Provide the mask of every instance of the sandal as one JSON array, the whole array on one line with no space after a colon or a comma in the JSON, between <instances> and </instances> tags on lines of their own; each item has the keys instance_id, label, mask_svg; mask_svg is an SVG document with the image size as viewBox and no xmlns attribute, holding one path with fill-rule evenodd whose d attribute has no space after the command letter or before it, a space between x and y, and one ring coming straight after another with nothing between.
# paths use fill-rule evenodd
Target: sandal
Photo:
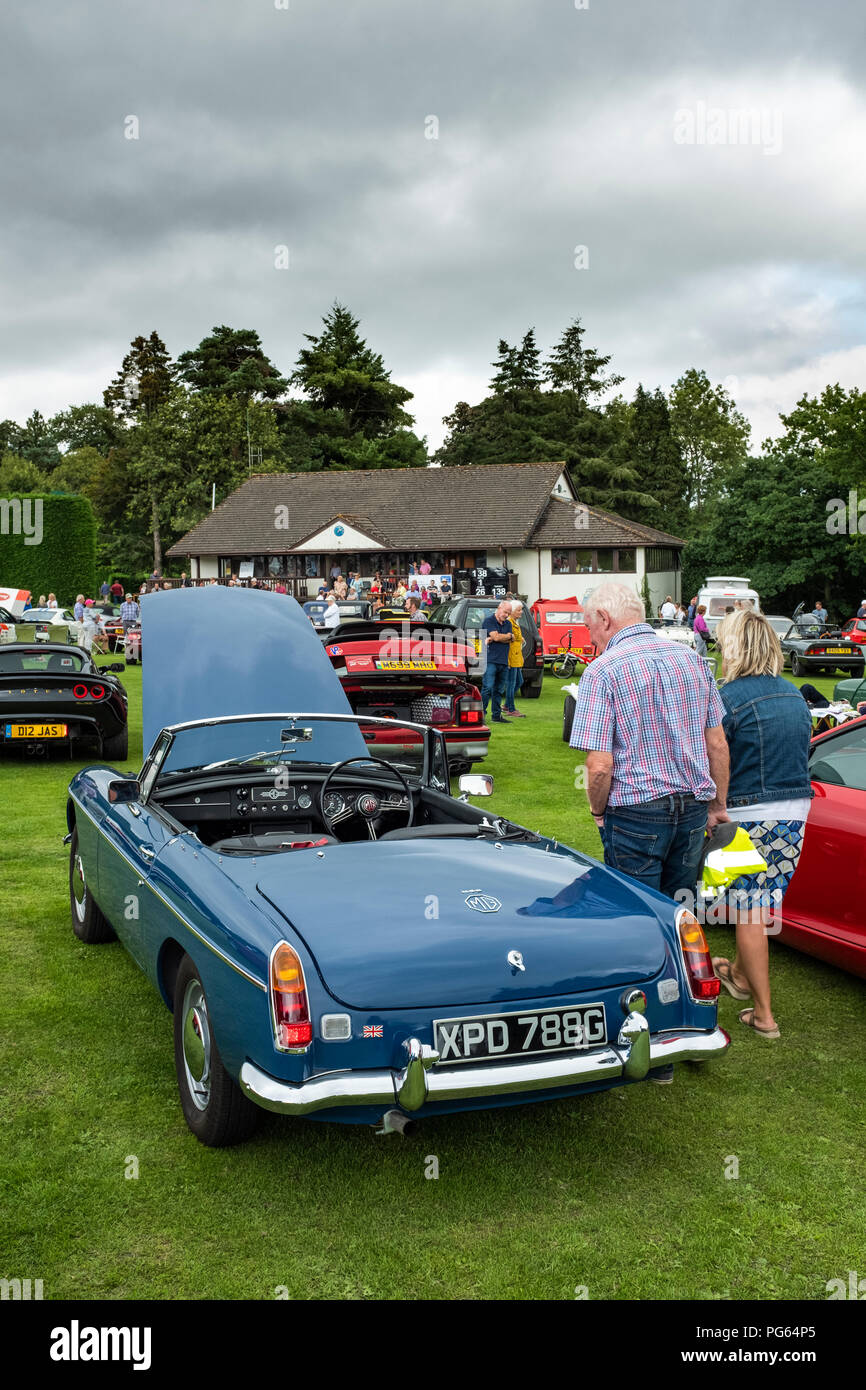
<instances>
[{"instance_id":1,"label":"sandal","mask_svg":"<svg viewBox=\"0 0 866 1390\"><path fill-rule=\"evenodd\" d=\"M751 997L751 993L740 989L733 979L731 963L725 958L712 958L714 974L735 1000L744 1000Z\"/></svg>"},{"instance_id":2,"label":"sandal","mask_svg":"<svg viewBox=\"0 0 866 1390\"><path fill-rule=\"evenodd\" d=\"M751 1028L759 1035L769 1040L780 1038L780 1031L777 1025L769 1029L757 1026L754 1021L754 1009L750 1008L742 1011L738 1015L739 1021L746 1026ZM750 1015L747 1019L746 1015Z\"/></svg>"}]
</instances>

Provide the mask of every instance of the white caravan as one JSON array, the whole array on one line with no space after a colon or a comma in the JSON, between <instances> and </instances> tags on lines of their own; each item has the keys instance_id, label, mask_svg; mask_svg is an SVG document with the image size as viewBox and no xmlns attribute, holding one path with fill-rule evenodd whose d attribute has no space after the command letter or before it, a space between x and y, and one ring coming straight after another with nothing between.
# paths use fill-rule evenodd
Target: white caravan
<instances>
[{"instance_id":1,"label":"white caravan","mask_svg":"<svg viewBox=\"0 0 866 1390\"><path fill-rule=\"evenodd\" d=\"M698 592L698 603L706 606L705 621L712 636L718 624L724 616L728 607L734 607L738 601L746 601L756 612L761 612L759 594L750 587L748 578L727 576L712 576L707 578L704 585Z\"/></svg>"}]
</instances>

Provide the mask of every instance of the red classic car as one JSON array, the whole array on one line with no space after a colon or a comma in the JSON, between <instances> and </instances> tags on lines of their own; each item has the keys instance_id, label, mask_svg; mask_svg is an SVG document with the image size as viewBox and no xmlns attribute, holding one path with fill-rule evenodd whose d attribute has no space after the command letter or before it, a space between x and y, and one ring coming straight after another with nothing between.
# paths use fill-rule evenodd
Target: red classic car
<instances>
[{"instance_id":1,"label":"red classic car","mask_svg":"<svg viewBox=\"0 0 866 1390\"><path fill-rule=\"evenodd\" d=\"M866 619L855 618L850 619L844 626L841 631L841 635L845 638L850 641L866 644Z\"/></svg>"},{"instance_id":2,"label":"red classic car","mask_svg":"<svg viewBox=\"0 0 866 1390\"><path fill-rule=\"evenodd\" d=\"M458 629L441 624L407 623L404 614L398 619L345 622L326 635L325 647L355 714L410 721L435 727L446 737L451 775L458 775L488 754L490 731L485 724L480 691L481 672L473 643ZM378 725L363 732L373 756L385 756L394 751L420 752L423 739L401 728L391 731Z\"/></svg>"},{"instance_id":3,"label":"red classic car","mask_svg":"<svg viewBox=\"0 0 866 1390\"><path fill-rule=\"evenodd\" d=\"M810 771L814 795L807 823L801 857L783 904L783 927L779 941L866 978L866 716L817 736L811 744Z\"/></svg>"},{"instance_id":4,"label":"red classic car","mask_svg":"<svg viewBox=\"0 0 866 1390\"><path fill-rule=\"evenodd\" d=\"M549 665L562 653L570 651L582 662L587 664L594 659L596 652L585 623L582 605L575 596L562 599L537 599L530 609L537 626L542 643L544 664Z\"/></svg>"}]
</instances>

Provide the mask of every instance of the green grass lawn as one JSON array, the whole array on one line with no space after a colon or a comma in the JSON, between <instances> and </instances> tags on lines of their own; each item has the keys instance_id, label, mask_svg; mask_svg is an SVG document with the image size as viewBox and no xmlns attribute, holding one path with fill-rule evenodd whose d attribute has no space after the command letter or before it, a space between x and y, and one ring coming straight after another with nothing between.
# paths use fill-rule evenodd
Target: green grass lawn
<instances>
[{"instance_id":1,"label":"green grass lawn","mask_svg":"<svg viewBox=\"0 0 866 1390\"><path fill-rule=\"evenodd\" d=\"M863 1153L866 1142L866 1061L861 1039L865 983L771 943L774 1006L784 1037L769 1045L736 1023L736 1003L723 993L719 1016L735 1040L724 1060L704 1067L679 1066L673 1087L635 1086L570 1100L426 1122L411 1138L377 1137L371 1129L263 1117L261 1129L246 1147L215 1152L199 1146L182 1121L174 1074L170 1014L120 945L82 946L71 933L68 906L63 792L78 764L58 760L42 765L0 765L3 1020L2 1037L3 1110L0 1223L1 1277L43 1278L45 1298L272 1298L280 1285L294 1298L572 1299L581 1285L591 1298L826 1298L826 1281L864 1267ZM524 702L527 720L494 729L487 768L497 779L491 807L595 855L599 838L573 777L581 757L562 744L559 682L547 677L541 700ZM141 757L140 670L126 673L132 709L131 768ZM715 930L713 949L728 954L732 932ZM430 1155L438 1160L439 1178L424 1178Z\"/></svg>"}]
</instances>

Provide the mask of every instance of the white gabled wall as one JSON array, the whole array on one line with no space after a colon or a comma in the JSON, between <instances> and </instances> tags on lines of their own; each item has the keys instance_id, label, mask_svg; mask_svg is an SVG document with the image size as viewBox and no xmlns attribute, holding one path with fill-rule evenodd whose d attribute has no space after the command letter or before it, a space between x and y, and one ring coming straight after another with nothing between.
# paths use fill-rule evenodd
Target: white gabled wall
<instances>
[{"instance_id":1,"label":"white gabled wall","mask_svg":"<svg viewBox=\"0 0 866 1390\"><path fill-rule=\"evenodd\" d=\"M532 550L508 549L508 566L517 573L516 590L527 595L527 600L530 605L539 598L563 598L575 596L580 600L592 589L608 579L616 579L631 585L639 592L643 575L644 547L636 547L638 572L634 574L604 575L596 574L551 574L552 549ZM539 554L540 558L540 587L539 582Z\"/></svg>"}]
</instances>

